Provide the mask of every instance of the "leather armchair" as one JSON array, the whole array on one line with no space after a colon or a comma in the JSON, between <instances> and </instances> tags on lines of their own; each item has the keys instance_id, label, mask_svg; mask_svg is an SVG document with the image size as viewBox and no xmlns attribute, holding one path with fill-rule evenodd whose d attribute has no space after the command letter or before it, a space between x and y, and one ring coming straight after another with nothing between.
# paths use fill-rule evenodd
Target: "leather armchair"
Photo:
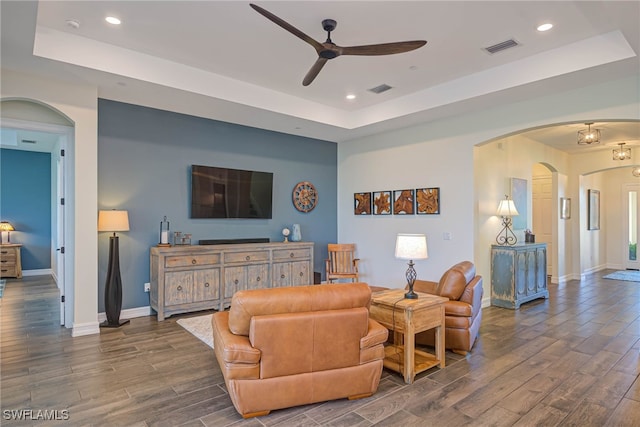
<instances>
[{"instance_id":1,"label":"leather armchair","mask_svg":"<svg viewBox=\"0 0 640 427\"><path fill-rule=\"evenodd\" d=\"M416 280L414 284L414 291L423 292L450 298L445 304L445 347L456 353L464 355L471 350L478 335L482 318L482 312L481 308L483 293L483 286L482 277L477 275L474 264L468 261L464 261L455 265L445 272L439 282ZM429 330L416 335L416 343L426 345L434 345L434 330Z\"/></svg>"},{"instance_id":2,"label":"leather armchair","mask_svg":"<svg viewBox=\"0 0 640 427\"><path fill-rule=\"evenodd\" d=\"M245 418L268 414L272 410L342 398L356 399L370 396L377 391L383 367L384 349L383 345L389 335L387 329L369 317L368 309L372 293L366 283L306 286L238 291L233 295L229 311L214 313L212 318L214 351L224 377L227 389L236 410Z\"/></svg>"}]
</instances>

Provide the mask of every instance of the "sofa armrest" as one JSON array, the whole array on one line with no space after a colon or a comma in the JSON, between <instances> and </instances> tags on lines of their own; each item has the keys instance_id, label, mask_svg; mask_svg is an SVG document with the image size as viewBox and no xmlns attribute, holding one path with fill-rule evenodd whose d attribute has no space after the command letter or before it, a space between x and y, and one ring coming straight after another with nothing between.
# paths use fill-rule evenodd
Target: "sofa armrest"
<instances>
[{"instance_id":1,"label":"sofa armrest","mask_svg":"<svg viewBox=\"0 0 640 427\"><path fill-rule=\"evenodd\" d=\"M436 282L421 280L417 279L414 283L414 291L432 294L433 295L437 295L437 291L438 283Z\"/></svg>"},{"instance_id":2,"label":"sofa armrest","mask_svg":"<svg viewBox=\"0 0 640 427\"><path fill-rule=\"evenodd\" d=\"M480 310L482 306L483 290L483 281L481 276L476 276L466 287L461 297L460 296L460 301L466 302L472 306L473 314L474 318Z\"/></svg>"},{"instance_id":3,"label":"sofa armrest","mask_svg":"<svg viewBox=\"0 0 640 427\"><path fill-rule=\"evenodd\" d=\"M375 320L369 318L368 325L368 332L365 336L360 339L360 349L369 348L380 344L384 344L387 340L388 336L388 330L383 326Z\"/></svg>"},{"instance_id":4,"label":"sofa armrest","mask_svg":"<svg viewBox=\"0 0 640 427\"><path fill-rule=\"evenodd\" d=\"M253 347L250 342L248 336L238 335L232 333L229 329L228 323L229 315L229 311L220 312L214 313L212 317L212 323L214 342L214 348L218 350L225 363L237 363L256 364L260 362L261 356L261 351Z\"/></svg>"},{"instance_id":5,"label":"sofa armrest","mask_svg":"<svg viewBox=\"0 0 640 427\"><path fill-rule=\"evenodd\" d=\"M473 309L472 305L465 302L459 301L450 301L445 302L444 306L445 310L445 316L466 317L472 317Z\"/></svg>"}]
</instances>

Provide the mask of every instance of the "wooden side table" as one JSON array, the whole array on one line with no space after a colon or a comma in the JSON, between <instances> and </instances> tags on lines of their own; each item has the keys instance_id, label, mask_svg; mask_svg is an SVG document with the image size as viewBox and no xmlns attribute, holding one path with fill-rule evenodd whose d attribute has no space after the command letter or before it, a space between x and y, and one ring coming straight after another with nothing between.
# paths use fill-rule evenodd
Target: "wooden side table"
<instances>
[{"instance_id":1,"label":"wooden side table","mask_svg":"<svg viewBox=\"0 0 640 427\"><path fill-rule=\"evenodd\" d=\"M418 299L404 299L405 290L393 289L373 294L370 309L370 317L394 332L394 344L385 347L384 367L403 374L405 383L409 384L413 383L415 375L437 365L441 368L445 367L445 338L444 328L445 324L444 303L449 299L442 297L418 292ZM415 349L415 334L435 327L435 355Z\"/></svg>"},{"instance_id":2,"label":"wooden side table","mask_svg":"<svg viewBox=\"0 0 640 427\"><path fill-rule=\"evenodd\" d=\"M14 244L9 243L0 245L0 277L9 277L22 278L22 272L20 251L22 244Z\"/></svg>"}]
</instances>

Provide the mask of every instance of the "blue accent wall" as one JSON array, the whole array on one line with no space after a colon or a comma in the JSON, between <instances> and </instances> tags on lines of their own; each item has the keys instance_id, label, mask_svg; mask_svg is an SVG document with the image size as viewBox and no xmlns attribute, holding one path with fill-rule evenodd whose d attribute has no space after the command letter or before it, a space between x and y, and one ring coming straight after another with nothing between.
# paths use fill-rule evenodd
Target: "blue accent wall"
<instances>
[{"instance_id":1,"label":"blue accent wall","mask_svg":"<svg viewBox=\"0 0 640 427\"><path fill-rule=\"evenodd\" d=\"M0 149L0 218L11 223L16 230L10 234L11 243L19 243L23 245L21 250L22 270L50 269L51 263L51 153L46 153L6 149Z\"/></svg>"},{"instance_id":2,"label":"blue accent wall","mask_svg":"<svg viewBox=\"0 0 640 427\"><path fill-rule=\"evenodd\" d=\"M123 285L123 309L149 305L149 294L144 292L143 284L150 281L149 248L159 243L160 223L166 215L172 232L192 233L192 244L198 244L199 239L220 239L266 237L273 241L282 241L281 229L300 223L303 241L314 241L315 271L322 272L328 244L337 240L337 147L335 143L274 132L123 103L100 99L98 105L98 209L125 209L129 211L130 231L119 233L120 266ZM189 219L190 199L190 169L192 164L270 172L274 174L272 219ZM308 213L297 212L292 203L292 190L299 181L312 181L319 193L318 207ZM109 233L99 233L99 311L104 311L104 285L108 264Z\"/></svg>"}]
</instances>

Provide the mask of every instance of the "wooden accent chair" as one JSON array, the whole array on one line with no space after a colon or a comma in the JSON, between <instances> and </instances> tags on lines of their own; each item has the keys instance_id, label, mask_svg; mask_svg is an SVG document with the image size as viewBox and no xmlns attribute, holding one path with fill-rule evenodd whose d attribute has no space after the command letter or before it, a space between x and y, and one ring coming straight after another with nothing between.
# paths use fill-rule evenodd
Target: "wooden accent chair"
<instances>
[{"instance_id":1,"label":"wooden accent chair","mask_svg":"<svg viewBox=\"0 0 640 427\"><path fill-rule=\"evenodd\" d=\"M334 280L347 279L351 279L352 282L358 282L359 278L358 265L359 259L355 257L355 244L328 244L328 250L329 258L325 260L326 277L327 283L333 283Z\"/></svg>"}]
</instances>

